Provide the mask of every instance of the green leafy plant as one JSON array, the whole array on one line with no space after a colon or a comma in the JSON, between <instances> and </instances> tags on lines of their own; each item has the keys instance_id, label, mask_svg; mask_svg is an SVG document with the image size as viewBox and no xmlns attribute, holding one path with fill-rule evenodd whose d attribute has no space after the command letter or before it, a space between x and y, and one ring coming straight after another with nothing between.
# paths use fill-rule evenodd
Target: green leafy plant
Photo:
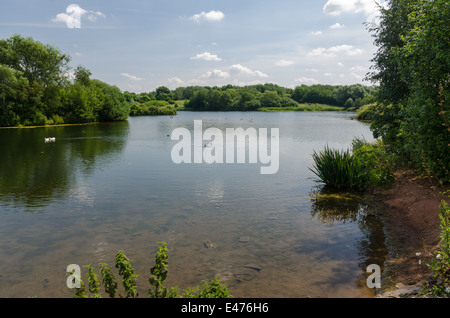
<instances>
[{"instance_id":1,"label":"green leafy plant","mask_svg":"<svg viewBox=\"0 0 450 318\"><path fill-rule=\"evenodd\" d=\"M109 298L114 298L117 291L118 284L117 283L115 275L113 273L112 269L105 264L101 264L100 267L100 273L102 277L102 283L104 286L106 293L111 297Z\"/></svg>"},{"instance_id":2,"label":"green leafy plant","mask_svg":"<svg viewBox=\"0 0 450 318\"><path fill-rule=\"evenodd\" d=\"M91 265L89 265L85 267L89 268L88 269L88 280L89 292L93 294L95 298L100 298L101 296L99 293L101 283L99 280L98 276L95 272L95 270L93 266Z\"/></svg>"},{"instance_id":3,"label":"green leafy plant","mask_svg":"<svg viewBox=\"0 0 450 318\"><path fill-rule=\"evenodd\" d=\"M136 280L138 276L134 272L134 270L131 265L131 262L124 253L123 251L119 251L115 259L115 267L119 269L119 275L123 276L122 282L125 292L125 298L134 298L138 296L136 288Z\"/></svg>"},{"instance_id":4,"label":"green leafy plant","mask_svg":"<svg viewBox=\"0 0 450 318\"><path fill-rule=\"evenodd\" d=\"M166 288L164 284L168 274L168 249L166 243L160 243L155 259L155 265L151 268L150 273L149 282L152 287L148 291L148 295L152 298L179 298L183 297L190 298L231 298L228 287L220 282L217 277L210 281L202 281L202 285L186 289L183 294L178 287ZM110 298L114 298L118 290L118 284L112 268L103 263L100 266L99 271L102 278L101 282L92 265L84 266L89 269L87 274L89 283L87 292L81 277L73 277L80 280L80 287L75 289L74 298L88 298L90 293L95 298L101 298L100 288L102 284L105 291ZM122 285L125 291L124 295L119 294L119 297L134 298L138 298L137 285L136 280L138 276L134 271L131 262L122 250L115 256L115 268L117 268L122 279ZM68 274L74 275L73 271Z\"/></svg>"},{"instance_id":5,"label":"green leafy plant","mask_svg":"<svg viewBox=\"0 0 450 318\"><path fill-rule=\"evenodd\" d=\"M380 139L372 143L356 138L352 144L353 157L360 162L362 170L360 174L360 177L366 185L367 187L376 186L389 186L394 180L394 175L393 171L394 163L393 155L388 152L384 144Z\"/></svg>"},{"instance_id":6,"label":"green leafy plant","mask_svg":"<svg viewBox=\"0 0 450 318\"><path fill-rule=\"evenodd\" d=\"M155 257L155 266L151 268L150 273L149 282L154 288L154 290L150 289L149 288L148 295L153 298L172 298L176 297L177 293L176 288L169 289L163 286L165 280L166 280L168 272L168 255L167 253L168 249L165 243L160 243L159 248Z\"/></svg>"},{"instance_id":7,"label":"green leafy plant","mask_svg":"<svg viewBox=\"0 0 450 318\"><path fill-rule=\"evenodd\" d=\"M439 211L441 235L440 236L441 240L439 248L435 251L434 256L429 265L429 267L434 277L434 282L429 282L429 283L425 290L437 296L450 296L450 207L446 201L442 200Z\"/></svg>"},{"instance_id":8,"label":"green leafy plant","mask_svg":"<svg viewBox=\"0 0 450 318\"><path fill-rule=\"evenodd\" d=\"M227 287L222 285L220 281L216 277L211 281L202 281L202 285L192 288L188 288L184 293L184 297L189 298L232 298Z\"/></svg>"}]
</instances>

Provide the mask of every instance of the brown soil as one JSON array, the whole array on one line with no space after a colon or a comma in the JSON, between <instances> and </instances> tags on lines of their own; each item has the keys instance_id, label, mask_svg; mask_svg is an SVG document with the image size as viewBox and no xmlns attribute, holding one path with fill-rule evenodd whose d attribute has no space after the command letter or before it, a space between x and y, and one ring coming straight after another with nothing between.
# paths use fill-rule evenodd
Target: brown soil
<instances>
[{"instance_id":1,"label":"brown soil","mask_svg":"<svg viewBox=\"0 0 450 318\"><path fill-rule=\"evenodd\" d=\"M396 181L392 188L386 189L377 189L374 193L375 200L380 204L385 223L387 242L389 253L385 268L385 278L384 291L392 290L395 285L400 286L423 285L423 281L429 281L431 274L427 264L440 241L440 228L439 207L442 200L450 201L448 197L441 194L450 187L440 186L430 178L420 177L411 170L401 170L396 172Z\"/></svg>"}]
</instances>

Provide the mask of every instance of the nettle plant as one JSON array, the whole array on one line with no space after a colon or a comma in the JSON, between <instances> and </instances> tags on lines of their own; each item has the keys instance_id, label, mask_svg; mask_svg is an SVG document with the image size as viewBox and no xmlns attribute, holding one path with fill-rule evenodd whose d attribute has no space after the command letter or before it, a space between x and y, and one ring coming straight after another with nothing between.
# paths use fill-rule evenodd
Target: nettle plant
<instances>
[{"instance_id":1,"label":"nettle plant","mask_svg":"<svg viewBox=\"0 0 450 318\"><path fill-rule=\"evenodd\" d=\"M202 285L187 289L182 293L178 287L166 288L164 284L168 274L168 249L166 243L160 243L155 259L155 266L150 269L150 276L148 280L151 286L148 291L147 295L151 298L179 298L183 297L190 298L231 298L228 287L223 285L216 277L210 281L202 281ZM79 298L102 298L100 290L102 284L105 292L111 298L115 298L118 290L118 282L112 268L108 267L107 264L102 263L99 268L100 276L95 272L95 268L91 265L84 266L88 269L88 289L80 277L78 277L80 284L79 288L75 288L74 298ZM131 265L132 261L125 255L124 251L120 250L115 258L115 267L122 278L121 282L124 290L124 294L119 294L119 298L137 298L138 296L136 280L138 276Z\"/></svg>"}]
</instances>

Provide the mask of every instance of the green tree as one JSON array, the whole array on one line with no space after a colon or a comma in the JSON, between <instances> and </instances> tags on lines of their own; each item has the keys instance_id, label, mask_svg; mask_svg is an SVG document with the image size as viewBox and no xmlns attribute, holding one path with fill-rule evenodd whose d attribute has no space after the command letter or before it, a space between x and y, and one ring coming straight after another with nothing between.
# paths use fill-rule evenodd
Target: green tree
<instances>
[{"instance_id":1,"label":"green tree","mask_svg":"<svg viewBox=\"0 0 450 318\"><path fill-rule=\"evenodd\" d=\"M69 56L61 53L58 49L50 45L45 45L40 42L34 40L30 37L25 38L17 34L9 38L0 41L0 64L6 65L15 70L22 72L23 76L27 79L29 84L28 95L28 105L35 114L39 111L48 116L56 112L61 105L59 96L60 88L68 81L65 75L69 69L68 64L70 60Z\"/></svg>"},{"instance_id":2,"label":"green tree","mask_svg":"<svg viewBox=\"0 0 450 318\"><path fill-rule=\"evenodd\" d=\"M0 126L14 126L20 123L22 118L30 118L34 115L34 111L31 111L27 106L29 84L28 80L24 77L22 72L15 70L8 66L0 64Z\"/></svg>"},{"instance_id":3,"label":"green tree","mask_svg":"<svg viewBox=\"0 0 450 318\"><path fill-rule=\"evenodd\" d=\"M169 88L168 88L164 86L160 86L162 87L158 87L155 92L155 98L158 100L162 100L166 101L172 98L172 94Z\"/></svg>"},{"instance_id":4,"label":"green tree","mask_svg":"<svg viewBox=\"0 0 450 318\"><path fill-rule=\"evenodd\" d=\"M261 106L264 107L279 107L281 106L279 97L277 92L276 91L272 91L266 90L262 95L261 100L260 98Z\"/></svg>"},{"instance_id":5,"label":"green tree","mask_svg":"<svg viewBox=\"0 0 450 318\"><path fill-rule=\"evenodd\" d=\"M84 86L90 86L90 77L92 74L89 70L82 66L78 66L74 72L75 78L75 82L79 83Z\"/></svg>"},{"instance_id":6,"label":"green tree","mask_svg":"<svg viewBox=\"0 0 450 318\"><path fill-rule=\"evenodd\" d=\"M101 107L98 111L97 116L98 121L119 121L127 119L129 115L130 111L130 105L125 100L125 98L119 88L110 85L106 83L99 80L93 79L92 83L97 89L97 95L100 100Z\"/></svg>"},{"instance_id":7,"label":"green tree","mask_svg":"<svg viewBox=\"0 0 450 318\"><path fill-rule=\"evenodd\" d=\"M443 181L450 181L450 155L449 107L450 65L450 29L448 25L450 18L450 6L447 0L390 0L388 8L382 10L381 22L379 26L372 28L378 50L374 58L374 72L368 75L371 80L379 84L378 99L381 106L374 116L372 128L376 137L382 137L384 141L398 152L403 160L414 166L424 168Z\"/></svg>"}]
</instances>

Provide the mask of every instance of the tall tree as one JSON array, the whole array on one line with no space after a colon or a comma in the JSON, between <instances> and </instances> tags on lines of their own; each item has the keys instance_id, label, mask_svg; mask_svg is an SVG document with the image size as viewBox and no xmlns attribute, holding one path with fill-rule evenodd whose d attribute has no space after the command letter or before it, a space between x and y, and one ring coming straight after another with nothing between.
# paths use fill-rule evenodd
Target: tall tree
<instances>
[{"instance_id":1,"label":"tall tree","mask_svg":"<svg viewBox=\"0 0 450 318\"><path fill-rule=\"evenodd\" d=\"M373 72L369 74L369 78L379 85L379 106L372 127L376 137L381 137L398 151L402 158L416 166L426 168L445 181L450 181L450 133L448 125L449 117L450 53L450 7L448 0L390 0L388 8L382 10L381 23L372 29L378 49L373 60Z\"/></svg>"}]
</instances>

